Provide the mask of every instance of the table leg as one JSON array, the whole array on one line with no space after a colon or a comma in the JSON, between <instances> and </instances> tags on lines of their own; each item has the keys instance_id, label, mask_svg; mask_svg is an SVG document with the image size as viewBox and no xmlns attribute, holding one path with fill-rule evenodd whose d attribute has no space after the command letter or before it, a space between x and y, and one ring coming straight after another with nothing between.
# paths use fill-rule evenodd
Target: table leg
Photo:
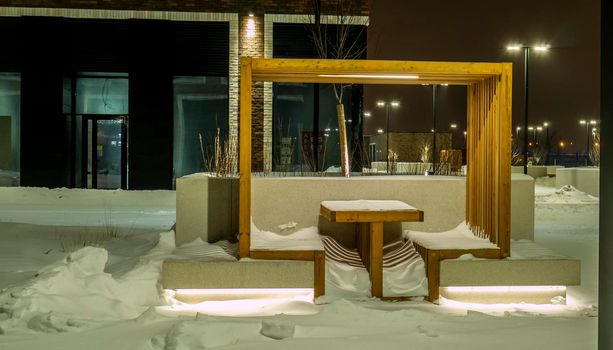
<instances>
[{"instance_id":1,"label":"table leg","mask_svg":"<svg viewBox=\"0 0 613 350\"><path fill-rule=\"evenodd\" d=\"M382 297L383 287L383 254L382 250L383 244L383 222L374 222L370 224L370 229L369 264L368 263L371 282L371 293L373 297Z\"/></svg>"},{"instance_id":2,"label":"table leg","mask_svg":"<svg viewBox=\"0 0 613 350\"><path fill-rule=\"evenodd\" d=\"M362 261L367 270L370 271L369 260L369 256L370 252L369 248L370 244L370 227L369 223L359 222L361 223L356 223L356 247Z\"/></svg>"}]
</instances>

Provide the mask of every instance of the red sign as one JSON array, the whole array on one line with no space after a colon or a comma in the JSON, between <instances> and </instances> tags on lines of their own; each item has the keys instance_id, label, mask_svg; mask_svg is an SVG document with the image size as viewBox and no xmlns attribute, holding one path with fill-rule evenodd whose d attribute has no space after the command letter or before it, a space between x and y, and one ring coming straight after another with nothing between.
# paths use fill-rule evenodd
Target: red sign
<instances>
[{"instance_id":1,"label":"red sign","mask_svg":"<svg viewBox=\"0 0 613 350\"><path fill-rule=\"evenodd\" d=\"M312 157L313 154L314 136L312 131L303 131L302 134L302 151L306 157ZM325 146L326 136L319 132L318 143L318 152L320 155L324 154Z\"/></svg>"}]
</instances>

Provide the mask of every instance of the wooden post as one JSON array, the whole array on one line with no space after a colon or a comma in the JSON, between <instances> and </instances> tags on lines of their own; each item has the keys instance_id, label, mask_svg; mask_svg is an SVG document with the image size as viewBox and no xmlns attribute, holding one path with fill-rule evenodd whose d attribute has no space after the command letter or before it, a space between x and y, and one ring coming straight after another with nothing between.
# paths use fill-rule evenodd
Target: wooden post
<instances>
[{"instance_id":1,"label":"wooden post","mask_svg":"<svg viewBox=\"0 0 613 350\"><path fill-rule=\"evenodd\" d=\"M240 257L248 257L250 253L250 239L251 217L250 213L251 195L251 116L252 110L251 106L252 92L252 59L249 57L242 57L240 64L241 68L240 77L240 120L239 127L240 133L239 137L240 145L239 154L240 158L239 167L239 253Z\"/></svg>"}]
</instances>

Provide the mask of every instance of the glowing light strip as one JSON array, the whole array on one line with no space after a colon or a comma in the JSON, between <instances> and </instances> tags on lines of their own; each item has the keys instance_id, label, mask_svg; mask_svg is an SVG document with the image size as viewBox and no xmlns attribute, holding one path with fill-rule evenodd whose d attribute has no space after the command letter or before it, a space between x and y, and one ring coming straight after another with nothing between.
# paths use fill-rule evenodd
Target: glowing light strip
<instances>
[{"instance_id":1,"label":"glowing light strip","mask_svg":"<svg viewBox=\"0 0 613 350\"><path fill-rule=\"evenodd\" d=\"M450 292L472 292L481 293L512 292L529 292L533 293L540 292L555 292L557 291L562 292L566 292L566 286L464 286L460 287L441 287Z\"/></svg>"},{"instance_id":2,"label":"glowing light strip","mask_svg":"<svg viewBox=\"0 0 613 350\"><path fill-rule=\"evenodd\" d=\"M419 79L419 76L415 75L389 75L367 74L320 74L319 77L340 78L355 78L378 79Z\"/></svg>"},{"instance_id":3,"label":"glowing light strip","mask_svg":"<svg viewBox=\"0 0 613 350\"><path fill-rule=\"evenodd\" d=\"M177 289L176 293L184 295L233 295L256 294L268 295L291 294L306 294L314 292L312 288L252 288L250 289Z\"/></svg>"}]
</instances>

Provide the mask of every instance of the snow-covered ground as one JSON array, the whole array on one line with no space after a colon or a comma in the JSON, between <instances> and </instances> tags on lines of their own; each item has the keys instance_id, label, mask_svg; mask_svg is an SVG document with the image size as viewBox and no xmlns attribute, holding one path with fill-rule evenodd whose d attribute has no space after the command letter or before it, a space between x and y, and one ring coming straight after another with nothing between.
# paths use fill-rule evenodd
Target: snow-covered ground
<instances>
[{"instance_id":1,"label":"snow-covered ground","mask_svg":"<svg viewBox=\"0 0 613 350\"><path fill-rule=\"evenodd\" d=\"M536 242L557 252L582 259L582 286L569 289L567 305L481 305L457 303L444 300L440 306L420 301L389 303L366 298L333 300L329 304L315 305L302 299L270 299L206 302L195 305L181 304L168 293L160 293L157 282L162 261L167 257L182 258L197 257L202 248L224 255L220 247L201 242L175 248L173 232L169 230L174 221L174 193L167 191L130 192L122 191L60 190L0 188L0 349L202 349L220 347L228 349L371 349L377 347L391 349L596 349L597 329L597 245L598 199L568 188L557 190L550 179L538 179L536 191Z\"/></svg>"}]
</instances>

